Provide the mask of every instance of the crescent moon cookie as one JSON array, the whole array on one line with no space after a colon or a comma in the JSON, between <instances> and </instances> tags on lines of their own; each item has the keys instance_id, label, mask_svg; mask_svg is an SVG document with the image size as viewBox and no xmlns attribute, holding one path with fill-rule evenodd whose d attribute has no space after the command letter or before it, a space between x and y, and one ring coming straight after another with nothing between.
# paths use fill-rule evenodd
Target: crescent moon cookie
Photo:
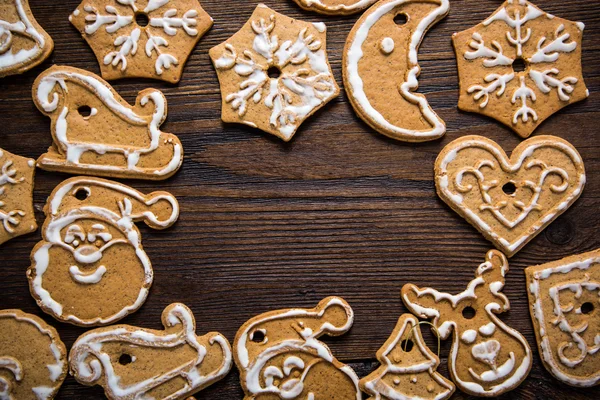
<instances>
[{"instance_id":1,"label":"crescent moon cookie","mask_svg":"<svg viewBox=\"0 0 600 400\"><path fill-rule=\"evenodd\" d=\"M34 213L33 202L34 177L35 173L35 160L14 155L0 148L0 245L13 238L33 232L37 229L37 224Z\"/></svg>"},{"instance_id":2,"label":"crescent moon cookie","mask_svg":"<svg viewBox=\"0 0 600 400\"><path fill-rule=\"evenodd\" d=\"M54 44L51 38L36 21L32 13L27 0L4 0L0 6L0 78L11 75L24 73L43 62L53 52Z\"/></svg>"},{"instance_id":3,"label":"crescent moon cookie","mask_svg":"<svg viewBox=\"0 0 600 400\"><path fill-rule=\"evenodd\" d=\"M294 0L299 6L308 11L313 11L327 15L351 15L363 11L379 0Z\"/></svg>"},{"instance_id":4,"label":"crescent moon cookie","mask_svg":"<svg viewBox=\"0 0 600 400\"><path fill-rule=\"evenodd\" d=\"M75 177L63 182L51 194L44 210L47 218L42 228L42 240L32 249L31 264L27 272L31 294L43 311L62 321L85 327L112 324L140 308L146 299L153 280L153 272L151 263L141 244L141 234L134 222L143 221L151 228L161 230L172 226L179 217L179 205L174 196L166 192L154 192L146 195L122 184L98 178Z\"/></svg>"},{"instance_id":5,"label":"crescent moon cookie","mask_svg":"<svg viewBox=\"0 0 600 400\"><path fill-rule=\"evenodd\" d=\"M234 342L234 359L240 373L240 380L246 399L265 398L293 400L319 399L338 400L361 400L362 396L358 386L358 378L352 369L337 360L326 345L317 339L324 335L338 336L347 332L353 324L353 311L347 303L339 297L328 297L323 300L313 309L287 309L268 312L250 319L239 329Z\"/></svg>"},{"instance_id":6,"label":"crescent moon cookie","mask_svg":"<svg viewBox=\"0 0 600 400\"><path fill-rule=\"evenodd\" d=\"M33 85L33 99L39 110L50 118L53 144L37 161L37 166L44 170L119 178L132 178L152 180L164 180L175 174L183 163L183 149L180 141L175 135L159 130L167 115L167 102L162 92L155 89L146 89L139 93L134 107L122 99L108 83L94 74L80 69L62 66L53 66L38 77Z\"/></svg>"},{"instance_id":7,"label":"crescent moon cookie","mask_svg":"<svg viewBox=\"0 0 600 400\"><path fill-rule=\"evenodd\" d=\"M150 78L175 83L179 82L186 62L199 40L213 26L213 20L202 8L197 0L84 0L69 17L69 21L78 29L96 56L100 65L102 77L108 80L124 78Z\"/></svg>"},{"instance_id":8,"label":"crescent moon cookie","mask_svg":"<svg viewBox=\"0 0 600 400\"><path fill-rule=\"evenodd\" d=\"M16 399L53 399L57 393L65 378L68 370L66 349L56 330L37 316L25 313L20 310L12 310L0 310L0 398L9 400Z\"/></svg>"},{"instance_id":9,"label":"crescent moon cookie","mask_svg":"<svg viewBox=\"0 0 600 400\"><path fill-rule=\"evenodd\" d=\"M183 304L175 303L168 306L162 314L163 331L140 328L128 325L119 325L91 330L79 337L71 349L69 357L70 368L73 375L79 383L90 386L101 385L104 389L107 398L113 400L154 399L172 400L185 399L225 377L232 367L232 354L230 344L223 335L213 332L200 336L196 336L196 322L190 309Z\"/></svg>"},{"instance_id":10,"label":"crescent moon cookie","mask_svg":"<svg viewBox=\"0 0 600 400\"><path fill-rule=\"evenodd\" d=\"M577 387L590 387L600 384L600 249L590 252L565 258L561 260L531 267L525 269L531 317L532 319L540 356L546 369L557 379L564 383Z\"/></svg>"},{"instance_id":11,"label":"crescent moon cookie","mask_svg":"<svg viewBox=\"0 0 600 400\"><path fill-rule=\"evenodd\" d=\"M430 288L419 288L411 283L402 287L402 300L410 311L421 318L429 318L438 331L441 339L445 340L452 334L452 345L448 359L448 367L452 378L459 389L468 394L483 397L496 397L516 388L527 378L532 365L532 352L523 335L500 320L497 315L511 310L509 300L502 292L505 284L505 276L509 269L508 262L505 256L497 250L492 250L487 253L485 262L478 267L474 278L463 292L453 295Z\"/></svg>"},{"instance_id":12,"label":"crescent moon cookie","mask_svg":"<svg viewBox=\"0 0 600 400\"><path fill-rule=\"evenodd\" d=\"M233 36L225 42L211 49L209 53L217 73L221 87L222 101L222 118L224 122L239 123L260 129L284 140L289 141L303 122L339 94L339 89L328 61L326 50L326 26L322 23L309 23L287 17L272 10L263 4L259 4L248 22Z\"/></svg>"},{"instance_id":13,"label":"crescent moon cookie","mask_svg":"<svg viewBox=\"0 0 600 400\"><path fill-rule=\"evenodd\" d=\"M552 136L541 136L524 141L514 149L510 157L492 140L479 136L465 136L449 144L442 150L435 163L435 182L439 197L476 228L499 249L511 258L515 254L573 204L582 193L586 180L583 160L575 148L565 140Z\"/></svg>"},{"instance_id":14,"label":"crescent moon cookie","mask_svg":"<svg viewBox=\"0 0 600 400\"><path fill-rule=\"evenodd\" d=\"M427 31L449 13L449 0L382 0L367 11L358 21L350 33L344 50L343 69L344 85L351 103L359 116L376 131L397 140L412 142L420 142L438 139L444 135L446 130L445 124L431 108L424 95L416 93L420 71L418 63L418 49ZM394 21L399 16L403 16L407 22L400 26Z\"/></svg>"},{"instance_id":15,"label":"crescent moon cookie","mask_svg":"<svg viewBox=\"0 0 600 400\"><path fill-rule=\"evenodd\" d=\"M547 13L525 0L508 0L486 20L472 28L453 35L453 42L457 59L460 87L459 109L484 115L493 118L514 130L522 138L528 138L542 122L564 107L587 98L589 94L583 79L581 61L581 48L584 26L582 22L572 22Z\"/></svg>"}]
</instances>

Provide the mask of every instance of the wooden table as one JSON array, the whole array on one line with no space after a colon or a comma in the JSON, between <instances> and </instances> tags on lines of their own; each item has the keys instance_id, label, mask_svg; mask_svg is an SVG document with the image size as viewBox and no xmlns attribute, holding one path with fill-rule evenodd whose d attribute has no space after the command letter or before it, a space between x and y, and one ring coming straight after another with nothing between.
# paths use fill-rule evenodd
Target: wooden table
<instances>
[{"instance_id":1,"label":"wooden table","mask_svg":"<svg viewBox=\"0 0 600 400\"><path fill-rule=\"evenodd\" d=\"M171 302L184 302L195 312L199 332L220 331L232 342L238 328L250 317L269 310L287 307L314 307L324 296L341 295L353 306L357 318L350 333L333 340L326 339L336 357L352 366L362 378L376 367L375 353L391 332L399 315L406 312L398 292L408 282L452 292L462 291L492 245L436 196L433 180L433 163L440 150L450 141L470 133L488 136L510 152L520 141L519 137L494 121L477 115L459 112L456 63L451 44L451 34L475 25L487 17L502 1L452 0L450 15L427 35L420 52L421 90L448 125L448 134L440 141L416 145L392 141L374 132L356 117L344 93L303 125L296 137L288 144L258 131L236 125L224 125L220 120L221 101L217 77L206 52L235 33L250 16L257 2L237 0L202 0L203 7L215 19L215 26L200 42L186 66L181 83L177 87L156 81L128 80L113 82L115 89L131 103L139 91L150 86L164 91L170 112L162 130L179 135L186 153L182 170L168 182L128 182L142 191L164 189L176 195L182 207L179 223L162 233L141 226L144 246L153 263L155 280L148 300L140 310L121 322L160 330L160 312ZM569 399L600 398L600 388L583 390L568 387L553 379L540 362L528 310L523 269L529 265L542 263L600 247L600 127L600 2L587 0L538 0L539 5L552 14L586 23L583 47L584 77L592 94L588 100L566 108L543 124L535 134L556 134L570 141L583 155L589 181L580 200L512 259L505 289L512 309L501 318L526 336L534 352L534 366L527 381L503 399ZM48 61L24 75L0 80L0 148L37 159L51 143L49 120L35 109L30 90L35 77L53 63L79 67L98 73L100 68L87 44L67 20L79 1L29 0L36 18L55 40L55 51ZM31 250L40 238L40 232L11 241L0 248L0 308L19 308L38 315L56 327L68 348L86 330L58 322L41 312L30 295L25 275ZM341 54L345 40L357 17L324 17L303 11L290 0L264 0L267 5L292 17L327 22L330 60L341 87ZM199 399L242 399L242 394L235 369L222 381L197 395ZM35 196L38 224L43 222L42 208L51 190L68 175L37 171ZM83 387L68 377L59 394L58 399L103 399L101 387ZM441 372L448 377L447 360L450 341L443 343ZM428 334L428 343L435 348L433 337ZM456 399L469 397L457 392Z\"/></svg>"}]
</instances>

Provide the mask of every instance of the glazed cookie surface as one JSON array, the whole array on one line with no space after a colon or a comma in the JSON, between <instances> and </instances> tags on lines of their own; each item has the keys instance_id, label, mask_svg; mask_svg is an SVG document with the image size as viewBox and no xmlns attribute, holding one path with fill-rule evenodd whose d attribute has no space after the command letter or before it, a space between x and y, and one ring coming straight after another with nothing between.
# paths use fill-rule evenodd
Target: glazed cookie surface
<instances>
[{"instance_id":1,"label":"glazed cookie surface","mask_svg":"<svg viewBox=\"0 0 600 400\"><path fill-rule=\"evenodd\" d=\"M97 57L103 78L110 80L124 78L149 78L162 80L173 83L179 82L186 62L199 40L213 26L213 20L202 8L197 0L83 0L68 18L72 24L78 29Z\"/></svg>"},{"instance_id":2,"label":"glazed cookie surface","mask_svg":"<svg viewBox=\"0 0 600 400\"><path fill-rule=\"evenodd\" d=\"M306 10L316 12L327 15L348 15L361 12L379 0L294 0L299 6Z\"/></svg>"},{"instance_id":3,"label":"glazed cookie surface","mask_svg":"<svg viewBox=\"0 0 600 400\"><path fill-rule=\"evenodd\" d=\"M68 370L66 349L56 330L37 316L25 313L20 310L0 310L0 398L9 400L28 399L53 399L64 381Z\"/></svg>"}]
</instances>

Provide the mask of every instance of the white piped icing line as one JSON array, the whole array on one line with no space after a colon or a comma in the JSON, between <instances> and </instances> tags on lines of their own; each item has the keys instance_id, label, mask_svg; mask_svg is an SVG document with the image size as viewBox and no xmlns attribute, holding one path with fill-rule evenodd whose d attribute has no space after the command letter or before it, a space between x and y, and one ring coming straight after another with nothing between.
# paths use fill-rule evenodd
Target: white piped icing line
<instances>
[{"instance_id":1,"label":"white piped icing line","mask_svg":"<svg viewBox=\"0 0 600 400\"><path fill-rule=\"evenodd\" d=\"M348 0L347 2L339 4L327 4L327 0L295 0L306 9L315 9L327 14L352 14L364 10L373 4L378 0Z\"/></svg>"},{"instance_id":2,"label":"white piped icing line","mask_svg":"<svg viewBox=\"0 0 600 400\"><path fill-rule=\"evenodd\" d=\"M165 331L148 330L125 325L114 326L90 331L79 337L71 349L69 360L75 378L81 383L88 385L99 384L103 386L108 397L117 400L149 398L151 391L159 388L175 379L181 379L183 384L175 386L173 392L164 395L163 400L174 400L183 398L196 392L223 378L230 370L233 364L231 348L227 339L218 333L210 333L203 337L196 336L196 324L191 311L182 304L176 303L167 307L163 312L162 319ZM131 367L133 371L144 356L144 349L154 349L149 355L156 357L158 351L164 351L165 356L185 351L191 346L195 354L176 368L168 370L158 363L154 376L134 383L125 384L121 381L131 382L131 378L124 376L128 371L118 364L120 353L115 354L114 344L119 344L121 348L128 348L138 356L131 356ZM200 371L209 351L218 352L223 361L213 370L203 375Z\"/></svg>"},{"instance_id":3,"label":"white piped icing line","mask_svg":"<svg viewBox=\"0 0 600 400\"><path fill-rule=\"evenodd\" d=\"M0 176L0 196L6 196L12 187L12 186L20 184L24 181L24 177L17 177L18 172L13 166L14 161L7 159L1 161L3 162ZM26 216L26 212L20 209L8 210L3 210L5 203L0 200L0 217L1 227L9 234L13 234L20 223L22 218ZM0 159L4 159L4 152L0 149Z\"/></svg>"},{"instance_id":4,"label":"white piped icing line","mask_svg":"<svg viewBox=\"0 0 600 400\"><path fill-rule=\"evenodd\" d=\"M414 0L387 0L379 3L368 11L358 22L350 34L353 39L346 44L344 67L345 71L345 78L349 87L349 94L355 106L361 111L360 116L364 115L387 135L396 138L414 141L423 141L437 139L445 134L446 128L444 123L431 108L424 96L415 93L418 87L418 77L420 70L418 63L418 49L426 33L431 27L449 13L449 0L439 0L439 5L420 21L410 38L407 57L408 71L400 88L400 92L403 97L412 103L418 105L424 120L431 125L431 129L422 131L404 128L391 123L372 105L367 96L364 89L365 83L359 72L359 64L363 58L363 46L369 35L370 31L381 19L401 6L410 3ZM381 41L381 49L385 54L390 48L390 42L385 44Z\"/></svg>"}]
</instances>

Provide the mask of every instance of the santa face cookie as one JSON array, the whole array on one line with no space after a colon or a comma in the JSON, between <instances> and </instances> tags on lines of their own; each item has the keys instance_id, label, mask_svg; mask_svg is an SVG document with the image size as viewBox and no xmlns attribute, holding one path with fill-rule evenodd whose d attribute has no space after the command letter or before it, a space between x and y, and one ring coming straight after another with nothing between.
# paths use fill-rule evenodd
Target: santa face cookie
<instances>
[{"instance_id":1,"label":"santa face cookie","mask_svg":"<svg viewBox=\"0 0 600 400\"><path fill-rule=\"evenodd\" d=\"M4 0L0 5L0 78L11 75L24 73L43 62L52 52L54 45L51 38L36 21L32 13L27 0Z\"/></svg>"},{"instance_id":2,"label":"santa face cookie","mask_svg":"<svg viewBox=\"0 0 600 400\"><path fill-rule=\"evenodd\" d=\"M382 0L369 9L358 21L349 35L344 52L343 67L344 84L352 105L359 116L375 130L394 139L411 142L420 142L437 139L444 135L446 128L444 123L431 108L424 95L416 93L420 71L418 63L418 49L427 31L449 13L449 0ZM403 16L406 22L400 25L395 22L397 16Z\"/></svg>"},{"instance_id":3,"label":"santa face cookie","mask_svg":"<svg viewBox=\"0 0 600 400\"><path fill-rule=\"evenodd\" d=\"M1 244L13 238L33 232L37 229L33 206L33 195L35 168L35 160L17 156L4 150L0 149L0 244Z\"/></svg>"},{"instance_id":4,"label":"santa face cookie","mask_svg":"<svg viewBox=\"0 0 600 400\"><path fill-rule=\"evenodd\" d=\"M448 361L451 376L459 389L471 395L488 397L498 396L519 386L528 375L532 364L531 350L526 340L520 333L505 324L495 315L506 312L510 309L509 301L502 292L508 267L507 259L503 254L495 250L487 252L486 261L479 266L475 275L475 279L470 282L466 290L456 295L440 292L431 288L419 288L411 284L405 285L402 290L402 300L411 312L422 318L429 318L437 329L442 339L447 339L453 332L453 342Z\"/></svg>"},{"instance_id":5,"label":"santa face cookie","mask_svg":"<svg viewBox=\"0 0 600 400\"><path fill-rule=\"evenodd\" d=\"M543 136L528 139L515 148L510 157L492 140L478 136L466 136L454 141L445 147L435 162L435 177L438 196L462 216L509 257L515 254L547 226L570 207L581 195L586 179L583 162L577 150L569 143L557 137Z\"/></svg>"},{"instance_id":6,"label":"santa face cookie","mask_svg":"<svg viewBox=\"0 0 600 400\"><path fill-rule=\"evenodd\" d=\"M183 151L181 143L175 135L159 130L167 115L167 102L162 92L154 89L147 89L139 93L135 106L131 106L120 97L108 83L92 73L72 67L54 66L38 76L33 88L33 99L39 110L50 118L53 144L47 152L38 159L37 166L45 170L121 178L133 178L153 180L164 180L175 174L183 162Z\"/></svg>"},{"instance_id":7,"label":"santa face cookie","mask_svg":"<svg viewBox=\"0 0 600 400\"><path fill-rule=\"evenodd\" d=\"M141 244L141 234L134 222L143 221L153 229L165 229L176 222L179 212L178 202L170 193L156 192L145 195L125 185L97 178L76 177L68 180L59 185L50 196L45 210L47 218L42 229L43 240L36 245L31 254L32 264L27 273L31 293L43 310L61 321L83 326L104 325L113 323L138 309L144 303L153 279L153 271L150 261Z\"/></svg>"},{"instance_id":8,"label":"santa face cookie","mask_svg":"<svg viewBox=\"0 0 600 400\"><path fill-rule=\"evenodd\" d=\"M70 16L68 20L79 30L94 52L99 62L103 78L109 80L134 77L158 79L173 83L179 82L187 59L200 39L213 25L213 20L202 8L197 0L84 0Z\"/></svg>"},{"instance_id":9,"label":"santa face cookie","mask_svg":"<svg viewBox=\"0 0 600 400\"><path fill-rule=\"evenodd\" d=\"M589 94L583 80L581 62L581 47L584 24L573 22L548 14L526 0L507 0L501 7L482 23L468 30L453 35L453 42L457 59L460 83L459 109L482 114L495 119L514 130L520 137L527 138L545 120L563 107L586 98Z\"/></svg>"},{"instance_id":10,"label":"santa face cookie","mask_svg":"<svg viewBox=\"0 0 600 400\"><path fill-rule=\"evenodd\" d=\"M313 11L327 15L351 15L363 11L379 0L294 0L299 6L306 10Z\"/></svg>"},{"instance_id":11,"label":"santa face cookie","mask_svg":"<svg viewBox=\"0 0 600 400\"><path fill-rule=\"evenodd\" d=\"M277 136L285 141L289 141L303 122L340 93L328 61L326 50L326 26L322 23L309 23L289 18L270 9L260 3L250 19L242 29L227 41L211 49L209 53L217 72L221 87L222 101L222 120L226 122L246 124Z\"/></svg>"},{"instance_id":12,"label":"santa face cookie","mask_svg":"<svg viewBox=\"0 0 600 400\"><path fill-rule=\"evenodd\" d=\"M237 333L234 344L234 358L240 373L240 381L247 398L299 399L361 400L361 395L358 386L358 378L352 369L337 360L326 345L317 339L323 335L336 336L344 334L351 328L353 321L353 311L343 299L336 297L330 297L321 301L315 309L291 309L272 311L253 318L245 323Z\"/></svg>"},{"instance_id":13,"label":"santa face cookie","mask_svg":"<svg viewBox=\"0 0 600 400\"><path fill-rule=\"evenodd\" d=\"M589 387L600 384L600 250L594 251L541 265L530 267L525 270L531 315L541 358L546 369L557 379L564 383L578 387Z\"/></svg>"},{"instance_id":14,"label":"santa face cookie","mask_svg":"<svg viewBox=\"0 0 600 400\"><path fill-rule=\"evenodd\" d=\"M423 339L419 325L419 321L411 314L404 314L399 319L393 333L377 353L377 358L381 365L378 369L365 378L361 379L359 383L362 390L370 395L372 400L378 399L383 400L446 400L455 392L455 386L436 371L440 363L439 359L427 346Z\"/></svg>"},{"instance_id":15,"label":"santa face cookie","mask_svg":"<svg viewBox=\"0 0 600 400\"><path fill-rule=\"evenodd\" d=\"M108 400L154 399L173 400L186 398L225 377L232 367L231 347L226 338L220 334L213 332L200 336L196 336L196 323L192 313L185 305L178 303L170 304L163 312L162 321L165 331L147 329L126 325L120 325L92 330L79 337L71 349L69 359L71 372L77 381L86 385L102 385Z\"/></svg>"},{"instance_id":16,"label":"santa face cookie","mask_svg":"<svg viewBox=\"0 0 600 400\"><path fill-rule=\"evenodd\" d=\"M0 310L0 398L9 400L28 399L53 399L63 382L67 374L67 356L65 346L59 337L57 331L35 315L25 313L20 310Z\"/></svg>"}]
</instances>

